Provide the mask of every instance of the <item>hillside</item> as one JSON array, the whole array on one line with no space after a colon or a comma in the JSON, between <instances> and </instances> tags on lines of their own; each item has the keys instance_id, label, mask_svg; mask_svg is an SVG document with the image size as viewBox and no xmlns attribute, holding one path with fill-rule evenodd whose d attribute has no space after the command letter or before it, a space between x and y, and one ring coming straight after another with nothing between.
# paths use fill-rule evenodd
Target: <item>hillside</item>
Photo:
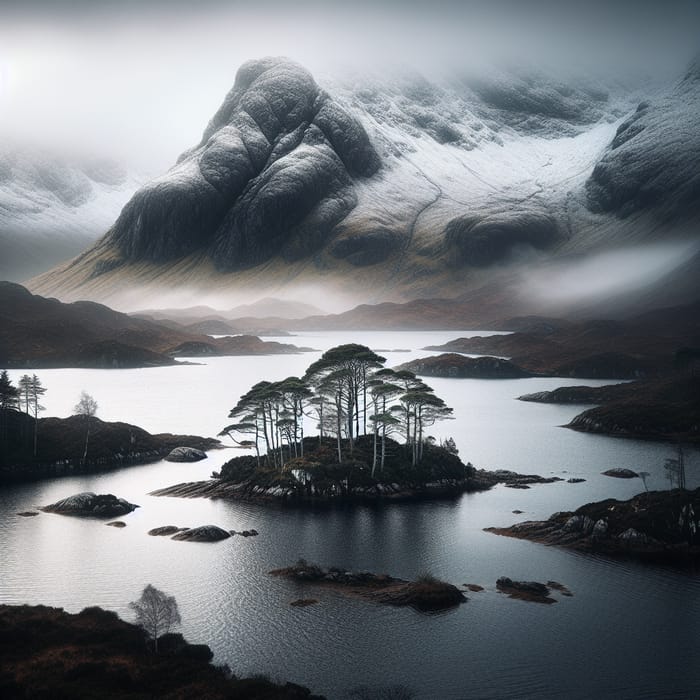
<instances>
[{"instance_id":1,"label":"hillside","mask_svg":"<svg viewBox=\"0 0 700 700\"><path fill-rule=\"evenodd\" d=\"M131 317L100 304L84 301L67 304L32 294L20 285L0 281L0 368L81 367L114 368L168 365L176 362L168 353L183 354L182 349L189 346L194 354L220 355L273 354L295 352L301 350L292 345L265 342L250 336L214 339L209 336L190 333L152 321Z\"/></svg>"}]
</instances>

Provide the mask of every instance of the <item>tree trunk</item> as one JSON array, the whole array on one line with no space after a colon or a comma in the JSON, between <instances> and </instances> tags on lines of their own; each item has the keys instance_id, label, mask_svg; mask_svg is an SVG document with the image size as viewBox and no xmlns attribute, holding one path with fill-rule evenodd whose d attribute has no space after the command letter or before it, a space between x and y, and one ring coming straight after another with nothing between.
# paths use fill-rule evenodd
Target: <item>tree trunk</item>
<instances>
[{"instance_id":1,"label":"tree trunk","mask_svg":"<svg viewBox=\"0 0 700 700\"><path fill-rule=\"evenodd\" d=\"M35 409L34 422L34 434L33 451L33 455L36 459L38 450L37 451L38 435L38 419L37 412Z\"/></svg>"},{"instance_id":2,"label":"tree trunk","mask_svg":"<svg viewBox=\"0 0 700 700\"><path fill-rule=\"evenodd\" d=\"M374 478L377 461L377 447L378 427L375 420L374 438L373 441L373 459L372 466L371 477Z\"/></svg>"},{"instance_id":3,"label":"tree trunk","mask_svg":"<svg viewBox=\"0 0 700 700\"><path fill-rule=\"evenodd\" d=\"M85 465L87 457L89 440L90 428L90 421L89 416L86 421L86 438L84 452L82 461Z\"/></svg>"}]
</instances>

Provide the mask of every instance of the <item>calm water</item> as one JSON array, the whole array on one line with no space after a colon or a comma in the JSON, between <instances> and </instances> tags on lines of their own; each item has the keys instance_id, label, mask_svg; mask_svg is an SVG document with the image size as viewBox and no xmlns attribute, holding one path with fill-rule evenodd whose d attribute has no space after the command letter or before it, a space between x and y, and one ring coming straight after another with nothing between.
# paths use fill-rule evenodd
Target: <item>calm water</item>
<instances>
[{"instance_id":1,"label":"calm water","mask_svg":"<svg viewBox=\"0 0 700 700\"><path fill-rule=\"evenodd\" d=\"M542 517L606 497L627 498L642 489L639 480L615 480L599 474L610 466L649 471L649 488L665 488L662 461L672 454L669 446L584 435L560 427L583 408L518 403L516 396L561 385L563 380L537 379L492 381L432 379L428 381L455 411L455 419L433 427L435 437L455 436L462 458L478 466L587 478L586 483L538 485L526 491L498 488L449 502L309 512L194 499L152 498L148 491L181 481L205 478L238 451L213 451L207 460L194 465L159 463L96 476L74 477L13 487L0 492L0 603L45 603L75 611L96 603L130 619L128 605L148 582L176 596L188 640L211 644L217 663L227 663L238 674L261 673L302 683L332 698L343 698L356 685L405 685L419 698L700 698L700 575L606 560L483 533L483 527ZM83 388L98 400L101 419L135 422L149 430L215 435L226 422L228 410L255 381L300 374L319 353L288 357L214 358L199 366L138 370L44 370L37 372L46 386L46 415L69 415ZM454 583L477 582L487 589L453 612L432 616L313 591L320 604L301 610L287 603L312 591L266 575L270 569L291 563L302 556L323 564L376 571L411 578L427 570ZM129 525L120 531L97 522L47 514L25 519L15 514L84 490L114 493L142 506L124 519ZM465 334L449 333L308 333L289 341L323 350L342 342L360 342L379 349L408 349L412 352L385 353L391 366L428 353L419 348ZM494 589L500 575L565 582L575 595L549 607L507 599ZM257 528L258 538L234 538L218 544L183 543L145 535L149 528L167 524L191 526L209 523L236 530ZM690 486L700 485L700 455L697 450L688 455Z\"/></svg>"}]
</instances>

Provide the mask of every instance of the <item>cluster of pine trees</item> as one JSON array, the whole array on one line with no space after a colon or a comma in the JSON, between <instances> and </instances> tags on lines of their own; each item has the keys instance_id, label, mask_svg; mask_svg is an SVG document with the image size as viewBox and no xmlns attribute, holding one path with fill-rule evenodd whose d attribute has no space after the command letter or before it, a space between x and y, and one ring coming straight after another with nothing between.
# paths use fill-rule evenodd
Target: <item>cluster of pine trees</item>
<instances>
[{"instance_id":1,"label":"cluster of pine trees","mask_svg":"<svg viewBox=\"0 0 700 700\"><path fill-rule=\"evenodd\" d=\"M413 466L420 462L426 437L425 430L437 421L450 418L452 412L431 388L410 371L396 371L383 367L386 360L364 345L346 344L329 349L321 358L308 367L303 378L291 377L275 382L263 381L256 384L242 396L228 416L238 421L225 427L219 435L227 435L237 444L255 449L258 463L282 469L287 460L304 456L304 417L316 420L320 441L325 436L336 437L338 462L342 462L342 445L345 440L351 455L355 440L362 435L373 434L373 453L372 476L384 466L386 438L400 434L411 448Z\"/></svg>"},{"instance_id":2,"label":"cluster of pine trees","mask_svg":"<svg viewBox=\"0 0 700 700\"><path fill-rule=\"evenodd\" d=\"M40 400L47 390L36 375L23 375L18 381L18 385L14 386L9 377L7 370L3 370L0 374L0 443L4 449L8 446L11 437L9 433L10 417L10 411L21 411L32 417L34 422L33 439L33 456L37 457L38 443L38 419L39 413L46 409L40 404Z\"/></svg>"}]
</instances>

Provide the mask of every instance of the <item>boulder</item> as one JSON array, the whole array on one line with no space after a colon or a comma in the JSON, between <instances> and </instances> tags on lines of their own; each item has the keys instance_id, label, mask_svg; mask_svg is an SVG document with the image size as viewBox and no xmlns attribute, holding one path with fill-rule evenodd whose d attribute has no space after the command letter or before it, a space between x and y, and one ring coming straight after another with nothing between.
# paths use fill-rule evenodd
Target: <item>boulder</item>
<instances>
[{"instance_id":1,"label":"boulder","mask_svg":"<svg viewBox=\"0 0 700 700\"><path fill-rule=\"evenodd\" d=\"M192 528L185 529L175 534L171 539L183 541L206 542L214 542L226 539L231 536L230 532L214 525L205 525Z\"/></svg>"},{"instance_id":2,"label":"boulder","mask_svg":"<svg viewBox=\"0 0 700 700\"><path fill-rule=\"evenodd\" d=\"M111 518L120 516L130 513L139 506L128 502L111 494L103 494L97 495L91 492L82 492L58 501L40 509L46 512L70 515Z\"/></svg>"},{"instance_id":3,"label":"boulder","mask_svg":"<svg viewBox=\"0 0 700 700\"><path fill-rule=\"evenodd\" d=\"M204 451L191 447L181 446L173 449L164 459L171 462L195 462L208 458Z\"/></svg>"},{"instance_id":4,"label":"boulder","mask_svg":"<svg viewBox=\"0 0 700 700\"><path fill-rule=\"evenodd\" d=\"M167 526L162 526L154 528L148 531L148 535L153 536L165 536L174 535L175 533L187 530L187 528L183 528L175 526L169 525Z\"/></svg>"}]
</instances>

